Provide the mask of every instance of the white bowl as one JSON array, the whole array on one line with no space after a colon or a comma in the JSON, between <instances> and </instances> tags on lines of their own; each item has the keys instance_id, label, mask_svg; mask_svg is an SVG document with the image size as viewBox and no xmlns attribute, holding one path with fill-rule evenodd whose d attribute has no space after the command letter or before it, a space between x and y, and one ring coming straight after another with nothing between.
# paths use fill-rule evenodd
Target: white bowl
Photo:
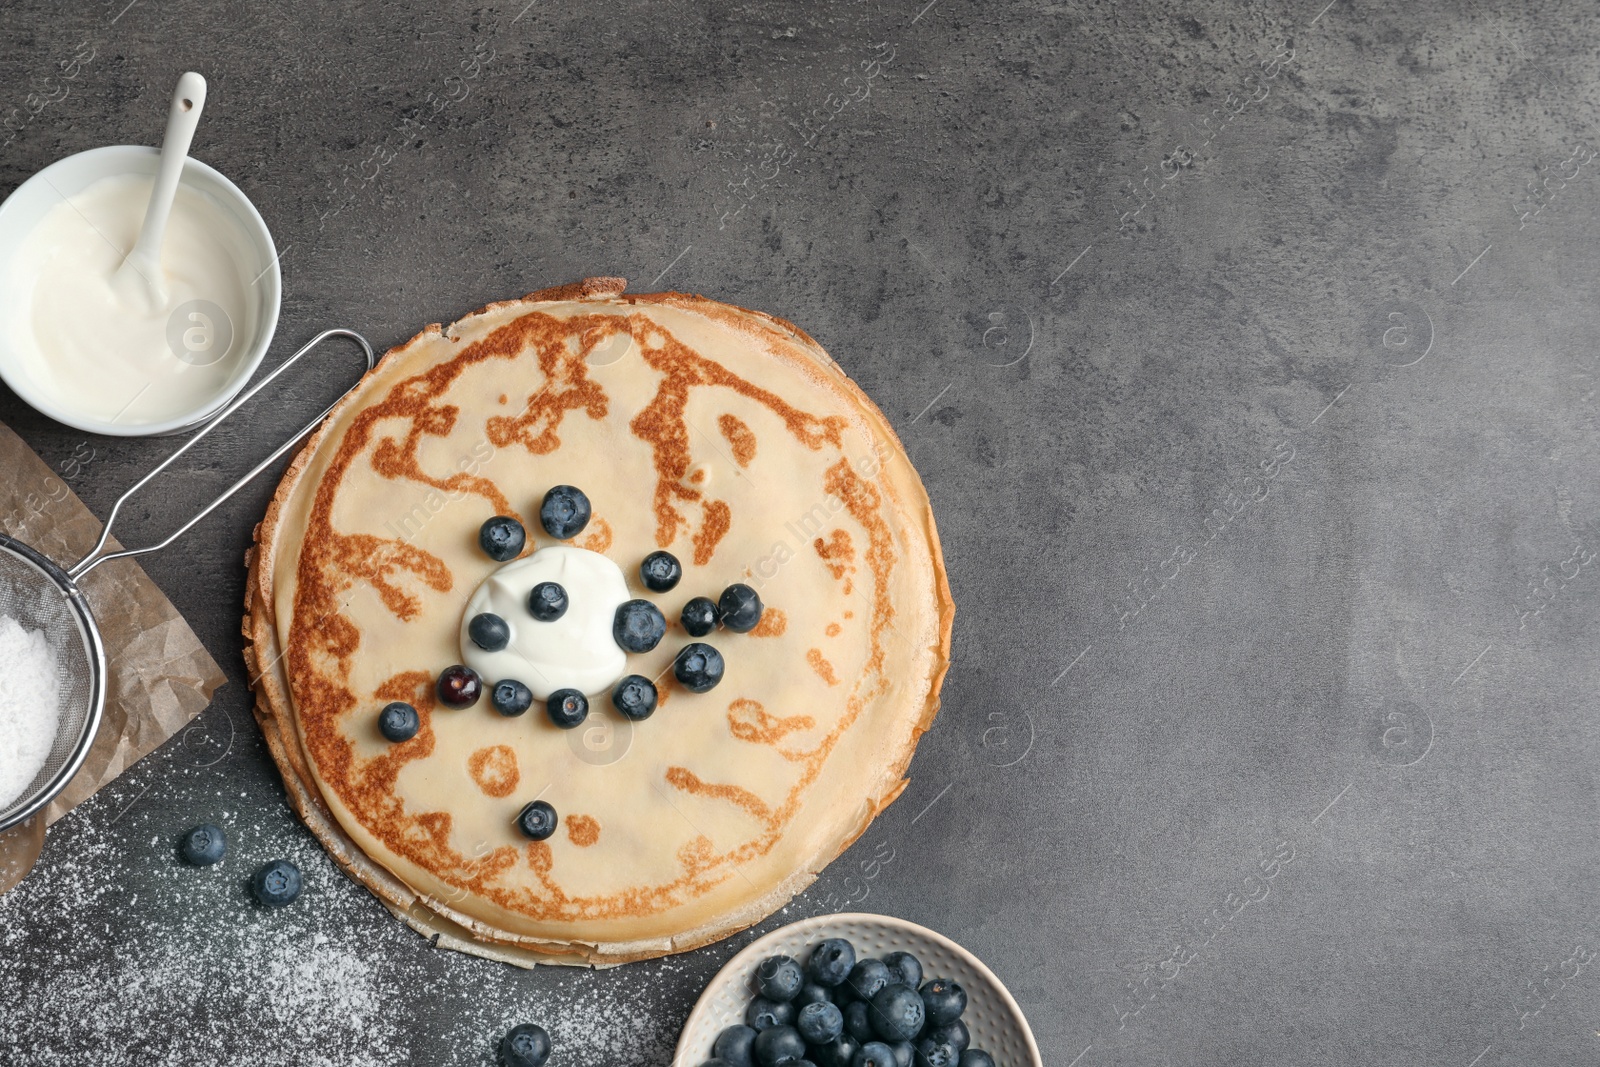
<instances>
[{"instance_id":1,"label":"white bowl","mask_svg":"<svg viewBox=\"0 0 1600 1067\"><path fill-rule=\"evenodd\" d=\"M281 304L281 277L274 242L262 217L245 195L220 172L192 158L185 161L180 184L208 195L234 217L251 242L242 266L260 280L250 288L258 303L254 335L239 341L244 346L234 371L219 390L194 409L166 421L133 425L114 423L62 408L50 395L36 385L20 363L5 333L0 331L0 378L34 408L55 420L87 432L119 436L146 436L173 433L204 423L241 390L259 366L274 335ZM33 175L0 204L0 278L7 277L18 246L51 208L103 178L121 175L155 175L160 152L145 146L108 146L65 157Z\"/></svg>"},{"instance_id":2,"label":"white bowl","mask_svg":"<svg viewBox=\"0 0 1600 1067\"><path fill-rule=\"evenodd\" d=\"M745 1009L754 992L752 978L760 962L770 955L785 954L805 963L810 947L827 938L840 937L850 940L860 956L880 957L894 951L910 951L922 962L925 978L942 977L957 981L968 993L968 1006L962 1018L971 1033L971 1047L987 1050L999 1067L1043 1067L1040 1052L1020 1007L996 976L973 954L939 933L895 917L863 913L844 913L807 918L762 936L738 953L714 976L695 1005L681 1033L672 1067L695 1067L712 1058L712 1043L724 1028L743 1021Z\"/></svg>"}]
</instances>

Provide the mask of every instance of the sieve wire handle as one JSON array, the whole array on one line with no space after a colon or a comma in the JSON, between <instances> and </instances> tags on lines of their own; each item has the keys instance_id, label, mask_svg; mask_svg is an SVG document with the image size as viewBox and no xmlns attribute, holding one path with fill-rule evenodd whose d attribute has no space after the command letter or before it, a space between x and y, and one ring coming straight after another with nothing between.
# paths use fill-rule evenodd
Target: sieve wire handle
<instances>
[{"instance_id":1,"label":"sieve wire handle","mask_svg":"<svg viewBox=\"0 0 1600 1067\"><path fill-rule=\"evenodd\" d=\"M358 344L365 355L366 371L371 371L377 362L374 350L364 337L351 330L339 328L321 332L262 379L223 408L215 417L170 455L136 482L117 499L108 515L97 543L81 560L68 569L69 576L75 581L106 560L136 556L160 550L176 540L293 448L325 418L339 401L335 400L297 433L163 540L151 545L102 554L121 508L132 496L258 393L325 340L336 337L348 338Z\"/></svg>"}]
</instances>

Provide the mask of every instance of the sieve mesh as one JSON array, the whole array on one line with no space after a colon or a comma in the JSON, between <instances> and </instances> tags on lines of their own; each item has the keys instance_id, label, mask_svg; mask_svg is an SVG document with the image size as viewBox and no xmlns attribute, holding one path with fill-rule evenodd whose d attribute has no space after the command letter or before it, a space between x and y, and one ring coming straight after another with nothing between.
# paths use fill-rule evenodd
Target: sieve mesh
<instances>
[{"instance_id":1,"label":"sieve mesh","mask_svg":"<svg viewBox=\"0 0 1600 1067\"><path fill-rule=\"evenodd\" d=\"M60 699L58 728L55 741L43 767L20 795L0 809L0 830L44 806L66 784L86 753L100 719L103 661L98 636L85 603L63 571L29 548L0 535L0 612L30 630L41 631L56 657Z\"/></svg>"}]
</instances>

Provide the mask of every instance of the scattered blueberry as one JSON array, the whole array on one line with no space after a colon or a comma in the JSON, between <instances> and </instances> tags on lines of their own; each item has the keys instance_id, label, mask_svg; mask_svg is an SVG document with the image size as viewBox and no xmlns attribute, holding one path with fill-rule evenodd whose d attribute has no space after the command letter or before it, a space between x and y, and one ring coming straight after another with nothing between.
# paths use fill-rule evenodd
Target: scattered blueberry
<instances>
[{"instance_id":1,"label":"scattered blueberry","mask_svg":"<svg viewBox=\"0 0 1600 1067\"><path fill-rule=\"evenodd\" d=\"M615 709L627 719L638 721L649 718L657 707L658 695L656 687L651 680L640 675L627 675L617 682L612 691L611 698Z\"/></svg>"},{"instance_id":2,"label":"scattered blueberry","mask_svg":"<svg viewBox=\"0 0 1600 1067\"><path fill-rule=\"evenodd\" d=\"M457 664L449 667L442 671L437 681L437 693L439 700L447 706L459 708L472 706L481 697L482 683L478 675L471 668Z\"/></svg>"},{"instance_id":3,"label":"scattered blueberry","mask_svg":"<svg viewBox=\"0 0 1600 1067\"><path fill-rule=\"evenodd\" d=\"M758 1032L753 1045L756 1062L764 1067L790 1067L807 1053L806 1043L791 1025L781 1025Z\"/></svg>"},{"instance_id":4,"label":"scattered blueberry","mask_svg":"<svg viewBox=\"0 0 1600 1067\"><path fill-rule=\"evenodd\" d=\"M524 806L517 818L517 825L521 832L530 839L538 841L548 838L555 832L558 824L558 816L553 806L543 800L536 800Z\"/></svg>"},{"instance_id":5,"label":"scattered blueberry","mask_svg":"<svg viewBox=\"0 0 1600 1067\"><path fill-rule=\"evenodd\" d=\"M572 729L584 722L588 714L588 701L584 694L575 689L568 688L555 691L547 700L546 706L549 717L554 724L564 729Z\"/></svg>"},{"instance_id":6,"label":"scattered blueberry","mask_svg":"<svg viewBox=\"0 0 1600 1067\"><path fill-rule=\"evenodd\" d=\"M752 1046L758 1032L748 1025L736 1024L725 1028L714 1041L712 1049L713 1055L731 1067L754 1067Z\"/></svg>"},{"instance_id":7,"label":"scattered blueberry","mask_svg":"<svg viewBox=\"0 0 1600 1067\"><path fill-rule=\"evenodd\" d=\"M889 1042L915 1039L922 1028L926 1017L923 997L910 987L898 984L883 986L871 1000L871 1017L873 1026L880 1038Z\"/></svg>"},{"instance_id":8,"label":"scattered blueberry","mask_svg":"<svg viewBox=\"0 0 1600 1067\"><path fill-rule=\"evenodd\" d=\"M796 1025L800 1034L809 1044L825 1044L835 1040L843 1033L844 1017L837 1006L829 1002L808 1003L799 1009Z\"/></svg>"},{"instance_id":9,"label":"scattered blueberry","mask_svg":"<svg viewBox=\"0 0 1600 1067\"><path fill-rule=\"evenodd\" d=\"M924 1036L952 1045L958 1054L966 1050L970 1044L970 1034L965 1023L959 1018L947 1024L936 1025L930 1020L923 1031Z\"/></svg>"},{"instance_id":10,"label":"scattered blueberry","mask_svg":"<svg viewBox=\"0 0 1600 1067\"><path fill-rule=\"evenodd\" d=\"M709 635L715 628L719 617L716 603L705 597L695 597L686 603L680 614L680 621L685 631L692 636L699 637Z\"/></svg>"},{"instance_id":11,"label":"scattered blueberry","mask_svg":"<svg viewBox=\"0 0 1600 1067\"><path fill-rule=\"evenodd\" d=\"M522 715L531 707L534 697L528 686L515 679L506 679L497 683L491 693L491 702L494 709L504 716L511 717Z\"/></svg>"},{"instance_id":12,"label":"scattered blueberry","mask_svg":"<svg viewBox=\"0 0 1600 1067\"><path fill-rule=\"evenodd\" d=\"M380 713L378 720L379 730L386 739L392 742L402 742L414 737L420 727L420 718L415 708L407 702L395 701L386 705Z\"/></svg>"},{"instance_id":13,"label":"scattered blueberry","mask_svg":"<svg viewBox=\"0 0 1600 1067\"><path fill-rule=\"evenodd\" d=\"M686 689L696 693L703 693L715 687L722 679L724 672L724 658L713 646L698 642L692 642L682 648L674 660L673 669L675 677Z\"/></svg>"},{"instance_id":14,"label":"scattered blueberry","mask_svg":"<svg viewBox=\"0 0 1600 1067\"><path fill-rule=\"evenodd\" d=\"M724 590L719 599L718 606L720 621L728 629L741 633L750 632L759 622L763 609L759 594L751 587L741 583L735 583Z\"/></svg>"},{"instance_id":15,"label":"scattered blueberry","mask_svg":"<svg viewBox=\"0 0 1600 1067\"><path fill-rule=\"evenodd\" d=\"M551 1043L548 1033L538 1025L526 1023L513 1027L502 1039L499 1046L500 1063L505 1067L543 1067L551 1055Z\"/></svg>"},{"instance_id":16,"label":"scattered blueberry","mask_svg":"<svg viewBox=\"0 0 1600 1067\"><path fill-rule=\"evenodd\" d=\"M874 1041L862 1045L853 1060L853 1067L897 1067L897 1062L894 1051L888 1044L878 1041Z\"/></svg>"},{"instance_id":17,"label":"scattered blueberry","mask_svg":"<svg viewBox=\"0 0 1600 1067\"><path fill-rule=\"evenodd\" d=\"M536 619L543 622L552 622L561 618L569 608L569 599L564 587L552 580L535 585L528 595L528 612Z\"/></svg>"},{"instance_id":18,"label":"scattered blueberry","mask_svg":"<svg viewBox=\"0 0 1600 1067\"><path fill-rule=\"evenodd\" d=\"M807 971L812 981L827 987L837 987L845 981L854 965L856 959L854 949L849 941L841 938L824 940L814 948L808 960Z\"/></svg>"},{"instance_id":19,"label":"scattered blueberry","mask_svg":"<svg viewBox=\"0 0 1600 1067\"><path fill-rule=\"evenodd\" d=\"M270 862L256 871L251 880L251 891L256 900L264 906L275 907L285 906L297 898L302 888L302 876L298 867L290 861L281 859Z\"/></svg>"},{"instance_id":20,"label":"scattered blueberry","mask_svg":"<svg viewBox=\"0 0 1600 1067\"><path fill-rule=\"evenodd\" d=\"M890 983L890 973L883 961L874 958L860 959L852 969L844 985L860 1000L869 1001L881 989Z\"/></svg>"},{"instance_id":21,"label":"scattered blueberry","mask_svg":"<svg viewBox=\"0 0 1600 1067\"><path fill-rule=\"evenodd\" d=\"M958 1063L960 1067L996 1067L995 1060L983 1049L969 1049L961 1053Z\"/></svg>"},{"instance_id":22,"label":"scattered blueberry","mask_svg":"<svg viewBox=\"0 0 1600 1067\"><path fill-rule=\"evenodd\" d=\"M914 1062L916 1067L958 1067L961 1052L952 1045L933 1036L924 1036L915 1043L914 1050L915 1055Z\"/></svg>"},{"instance_id":23,"label":"scattered blueberry","mask_svg":"<svg viewBox=\"0 0 1600 1067\"><path fill-rule=\"evenodd\" d=\"M510 641L510 628L504 619L494 613L485 612L475 615L468 623L468 636L473 643L483 650L492 652L504 649Z\"/></svg>"},{"instance_id":24,"label":"scattered blueberry","mask_svg":"<svg viewBox=\"0 0 1600 1067\"><path fill-rule=\"evenodd\" d=\"M498 562L506 562L518 556L526 545L525 529L517 519L505 516L496 516L484 522L479 531L479 545L489 557Z\"/></svg>"},{"instance_id":25,"label":"scattered blueberry","mask_svg":"<svg viewBox=\"0 0 1600 1067\"><path fill-rule=\"evenodd\" d=\"M648 600L634 599L625 602L616 609L613 625L613 635L617 644L627 652L641 653L648 652L655 648L664 636L666 627L664 618L658 608Z\"/></svg>"},{"instance_id":26,"label":"scattered blueberry","mask_svg":"<svg viewBox=\"0 0 1600 1067\"><path fill-rule=\"evenodd\" d=\"M804 971L796 960L786 955L774 955L763 960L757 968L755 979L760 995L774 1001L792 1001L805 983Z\"/></svg>"},{"instance_id":27,"label":"scattered blueberry","mask_svg":"<svg viewBox=\"0 0 1600 1067\"><path fill-rule=\"evenodd\" d=\"M678 585L683 575L683 569L677 558L667 551L655 551L646 557L640 566L640 576L645 586L653 592L668 592Z\"/></svg>"},{"instance_id":28,"label":"scattered blueberry","mask_svg":"<svg viewBox=\"0 0 1600 1067\"><path fill-rule=\"evenodd\" d=\"M223 859L226 849L226 841L224 833L221 828L213 824L203 824L193 828L183 835L179 843L179 856L185 862L194 866L210 866Z\"/></svg>"},{"instance_id":29,"label":"scattered blueberry","mask_svg":"<svg viewBox=\"0 0 1600 1067\"><path fill-rule=\"evenodd\" d=\"M844 1006L842 1016L845 1032L849 1033L857 1042L865 1042L877 1039L877 1035L871 1023L869 1003L854 1001Z\"/></svg>"},{"instance_id":30,"label":"scattered blueberry","mask_svg":"<svg viewBox=\"0 0 1600 1067\"><path fill-rule=\"evenodd\" d=\"M845 1035L828 1044L814 1046L809 1053L818 1067L853 1067L857 1055L861 1048L860 1043Z\"/></svg>"},{"instance_id":31,"label":"scattered blueberry","mask_svg":"<svg viewBox=\"0 0 1600 1067\"><path fill-rule=\"evenodd\" d=\"M772 1001L758 995L747 1004L745 1023L759 1032L777 1026L790 1025L794 1021L795 1009L791 1002Z\"/></svg>"},{"instance_id":32,"label":"scattered blueberry","mask_svg":"<svg viewBox=\"0 0 1600 1067\"><path fill-rule=\"evenodd\" d=\"M923 980L923 969L919 959L911 952L897 951L884 955L883 961L890 971L891 980L914 988L919 988Z\"/></svg>"},{"instance_id":33,"label":"scattered blueberry","mask_svg":"<svg viewBox=\"0 0 1600 1067\"><path fill-rule=\"evenodd\" d=\"M967 1005L967 996L963 988L956 982L940 978L935 978L924 983L919 990L928 1021L932 1024L942 1026L958 1020Z\"/></svg>"},{"instance_id":34,"label":"scattered blueberry","mask_svg":"<svg viewBox=\"0 0 1600 1067\"><path fill-rule=\"evenodd\" d=\"M808 980L794 1000L798 1008L803 1008L806 1004L817 1003L833 1003L832 993L828 988Z\"/></svg>"},{"instance_id":35,"label":"scattered blueberry","mask_svg":"<svg viewBox=\"0 0 1600 1067\"><path fill-rule=\"evenodd\" d=\"M549 490L544 496L540 510L541 524L552 537L564 540L574 537L583 530L589 521L592 513L590 501L582 491L570 485L558 485Z\"/></svg>"},{"instance_id":36,"label":"scattered blueberry","mask_svg":"<svg viewBox=\"0 0 1600 1067\"><path fill-rule=\"evenodd\" d=\"M889 1047L893 1050L898 1067L914 1067L915 1053L914 1045L909 1041L889 1043Z\"/></svg>"}]
</instances>

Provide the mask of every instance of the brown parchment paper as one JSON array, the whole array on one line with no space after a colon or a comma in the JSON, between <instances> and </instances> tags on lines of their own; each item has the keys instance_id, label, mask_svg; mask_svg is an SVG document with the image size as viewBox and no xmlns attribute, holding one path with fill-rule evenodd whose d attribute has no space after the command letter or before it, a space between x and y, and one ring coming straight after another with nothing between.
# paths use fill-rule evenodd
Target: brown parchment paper
<instances>
[{"instance_id":1,"label":"brown parchment paper","mask_svg":"<svg viewBox=\"0 0 1600 1067\"><path fill-rule=\"evenodd\" d=\"M209 704L212 693L226 681L225 676L173 605L132 559L121 559L96 567L80 583L101 632L108 664L107 697L102 725L81 770L46 810L46 823L55 821L184 728ZM53 470L4 424L0 424L0 530L30 545L64 567L76 562L93 547L103 525L70 489L68 480L94 476L94 447L87 442L64 461L62 471Z\"/></svg>"}]
</instances>

